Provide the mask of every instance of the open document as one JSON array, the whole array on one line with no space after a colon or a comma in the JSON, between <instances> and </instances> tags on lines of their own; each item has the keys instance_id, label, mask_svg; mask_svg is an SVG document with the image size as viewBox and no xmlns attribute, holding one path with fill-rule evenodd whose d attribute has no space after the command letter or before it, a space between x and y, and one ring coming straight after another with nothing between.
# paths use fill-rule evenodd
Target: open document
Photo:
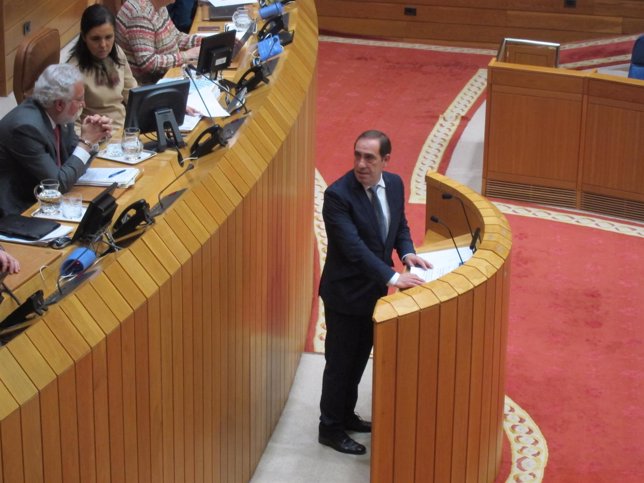
<instances>
[{"instance_id":1,"label":"open document","mask_svg":"<svg viewBox=\"0 0 644 483\"><path fill-rule=\"evenodd\" d=\"M415 267L411 268L410 272L417 275L422 278L427 282L437 279L454 270L460 266L461 262L458 254L459 252L464 263L471 258L473 253L468 247L461 247L457 253L456 248L450 248L432 252L418 253L418 255L432 264L434 268L427 270Z\"/></svg>"}]
</instances>

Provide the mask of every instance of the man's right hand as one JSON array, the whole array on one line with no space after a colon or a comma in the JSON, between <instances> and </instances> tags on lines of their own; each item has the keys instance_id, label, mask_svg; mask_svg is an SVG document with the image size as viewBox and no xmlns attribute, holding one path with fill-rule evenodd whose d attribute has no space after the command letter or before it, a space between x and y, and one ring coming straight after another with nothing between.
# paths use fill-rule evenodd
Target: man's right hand
<instances>
[{"instance_id":1,"label":"man's right hand","mask_svg":"<svg viewBox=\"0 0 644 483\"><path fill-rule=\"evenodd\" d=\"M395 283L395 287L402 289L410 288L415 286L422 285L425 281L416 275L409 272L399 273L398 281Z\"/></svg>"}]
</instances>

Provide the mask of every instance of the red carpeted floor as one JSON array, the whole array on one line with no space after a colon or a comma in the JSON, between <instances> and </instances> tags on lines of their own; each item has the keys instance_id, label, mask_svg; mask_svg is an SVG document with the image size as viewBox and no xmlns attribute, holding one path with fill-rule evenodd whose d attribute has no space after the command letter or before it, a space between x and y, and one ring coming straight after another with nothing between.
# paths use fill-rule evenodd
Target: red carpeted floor
<instances>
[{"instance_id":1,"label":"red carpeted floor","mask_svg":"<svg viewBox=\"0 0 644 483\"><path fill-rule=\"evenodd\" d=\"M571 216L550 210L552 220L508 214L514 237L513 249L506 393L530 415L547 440L549 455L543 480L511 480L574 483L644 482L644 449L640 442L644 427L639 417L644 407L644 291L641 280L644 269L644 226L628 231L629 224L610 223L591 217L585 224ZM326 185L351 168L353 143L358 132L375 127L389 133L393 142L393 156L389 168L408 182L421 147L441 114L476 71L486 66L492 54L443 52L323 41L320 45L318 69L318 102L317 167ZM425 206L413 203L406 208L415 242L423 239ZM562 51L562 61L584 63L592 54L592 45L581 44ZM597 46L599 54L614 57L629 51L632 39ZM502 471L509 474L509 451Z\"/></svg>"}]
</instances>

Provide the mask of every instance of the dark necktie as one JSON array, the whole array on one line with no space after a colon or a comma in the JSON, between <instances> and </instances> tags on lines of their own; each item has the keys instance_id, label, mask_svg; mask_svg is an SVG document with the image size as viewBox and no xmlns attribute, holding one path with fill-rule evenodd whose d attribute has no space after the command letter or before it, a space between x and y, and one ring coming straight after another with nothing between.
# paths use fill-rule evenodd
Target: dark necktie
<instances>
[{"instance_id":1,"label":"dark necktie","mask_svg":"<svg viewBox=\"0 0 644 483\"><path fill-rule=\"evenodd\" d=\"M382 206L378 197L377 191L380 186L376 185L369 188L369 190L371 193L371 201L375 214L377 220L382 241L385 242L387 235L387 229L386 222Z\"/></svg>"},{"instance_id":2,"label":"dark necktie","mask_svg":"<svg viewBox=\"0 0 644 483\"><path fill-rule=\"evenodd\" d=\"M60 126L56 125L54 129L55 144L56 150L56 158L57 166L60 167L61 165L61 135Z\"/></svg>"}]
</instances>

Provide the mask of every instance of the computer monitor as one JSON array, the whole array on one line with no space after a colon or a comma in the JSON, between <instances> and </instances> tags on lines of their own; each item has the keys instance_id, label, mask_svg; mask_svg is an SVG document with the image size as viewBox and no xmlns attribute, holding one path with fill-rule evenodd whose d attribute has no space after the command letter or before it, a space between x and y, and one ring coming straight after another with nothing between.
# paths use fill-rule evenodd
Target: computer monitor
<instances>
[{"instance_id":1,"label":"computer monitor","mask_svg":"<svg viewBox=\"0 0 644 483\"><path fill-rule=\"evenodd\" d=\"M72 239L72 243L76 242L87 243L93 243L102 235L110 224L117 207L113 193L117 186L117 183L113 183L91 200L84 215L79 224Z\"/></svg>"},{"instance_id":2,"label":"computer monitor","mask_svg":"<svg viewBox=\"0 0 644 483\"><path fill-rule=\"evenodd\" d=\"M229 67L232 59L236 36L236 30L230 30L225 32L203 38L200 49L197 67L197 73L203 75L216 76L217 73Z\"/></svg>"},{"instance_id":3,"label":"computer monitor","mask_svg":"<svg viewBox=\"0 0 644 483\"><path fill-rule=\"evenodd\" d=\"M556 43L524 39L510 38L504 38L497 53L497 61L548 67L558 67L560 44Z\"/></svg>"},{"instance_id":4,"label":"computer monitor","mask_svg":"<svg viewBox=\"0 0 644 483\"><path fill-rule=\"evenodd\" d=\"M156 132L158 141L145 144L145 148L162 152L170 145L180 147L185 145L178 126L183 123L188 99L190 84L190 79L182 79L137 87L130 90L126 111L124 127L139 127L141 134Z\"/></svg>"}]
</instances>

